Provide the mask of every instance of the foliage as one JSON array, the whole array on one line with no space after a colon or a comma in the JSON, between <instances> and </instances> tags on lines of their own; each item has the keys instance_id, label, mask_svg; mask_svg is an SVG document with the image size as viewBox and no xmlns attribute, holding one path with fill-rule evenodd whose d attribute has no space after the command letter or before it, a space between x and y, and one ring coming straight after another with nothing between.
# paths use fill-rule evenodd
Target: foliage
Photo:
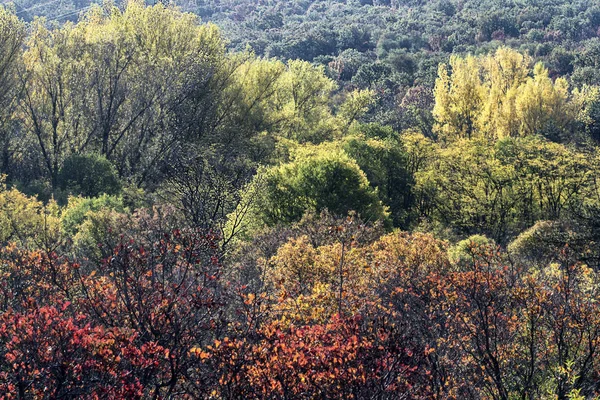
<instances>
[{"instance_id":1,"label":"foliage","mask_svg":"<svg viewBox=\"0 0 600 400\"><path fill-rule=\"evenodd\" d=\"M473 235L465 239L460 241L452 248L448 252L449 259L455 264L470 264L474 262L477 256L486 250L495 250L495 242L481 235Z\"/></svg>"},{"instance_id":2,"label":"foliage","mask_svg":"<svg viewBox=\"0 0 600 400\"><path fill-rule=\"evenodd\" d=\"M89 155L72 155L66 159L58 173L58 186L62 189L67 191L74 196L93 197L97 197L103 194L114 195L119 194L121 187L117 173L115 169L109 161L99 156Z\"/></svg>"},{"instance_id":3,"label":"foliage","mask_svg":"<svg viewBox=\"0 0 600 400\"><path fill-rule=\"evenodd\" d=\"M84 0L37 4L0 5L0 166L3 176L0 193L0 391L6 398L359 399L576 399L600 397L598 350L600 342L600 266L599 103L600 8L581 0L548 2L351 0L186 2L145 6L140 0L92 5ZM87 11L75 22L76 8Z\"/></svg>"},{"instance_id":4,"label":"foliage","mask_svg":"<svg viewBox=\"0 0 600 400\"><path fill-rule=\"evenodd\" d=\"M433 112L438 124L434 129L445 138L451 139L459 137L466 138L478 137L499 138L532 135L542 135L554 140L569 139L570 127L575 121L577 116L577 103L570 101L567 81L561 78L553 82L548 75L548 70L538 63L533 70L533 78L528 65L531 61L517 52L504 48L499 48L493 56L480 57L468 56L464 59L456 56L450 58L451 75L446 64L440 65L435 90L435 104Z\"/></svg>"},{"instance_id":5,"label":"foliage","mask_svg":"<svg viewBox=\"0 0 600 400\"><path fill-rule=\"evenodd\" d=\"M125 211L122 200L121 198L105 194L95 198L71 197L70 196L68 204L63 211L61 218L62 228L67 235L72 236L76 234L83 223L87 219L96 212L108 209L114 210L122 212Z\"/></svg>"},{"instance_id":6,"label":"foliage","mask_svg":"<svg viewBox=\"0 0 600 400\"><path fill-rule=\"evenodd\" d=\"M15 136L13 117L18 104L20 87L17 72L21 62L21 54L23 42L25 41L25 25L12 13L3 7L0 10L0 127L0 138L2 149L2 173L8 173L8 164L12 155L17 151L11 144L11 139Z\"/></svg>"},{"instance_id":7,"label":"foliage","mask_svg":"<svg viewBox=\"0 0 600 400\"><path fill-rule=\"evenodd\" d=\"M15 189L8 189L3 181L0 188L0 241L5 245L10 242L19 244L24 247L53 249L61 240L60 227L60 209L54 201L45 204L34 198L27 196Z\"/></svg>"},{"instance_id":8,"label":"foliage","mask_svg":"<svg viewBox=\"0 0 600 400\"><path fill-rule=\"evenodd\" d=\"M103 260L85 258L71 259L52 252L5 246L1 253L0 330L1 340L0 386L7 391L33 397L44 391L56 394L75 393L82 397L109 396L120 398L178 395L195 398L225 397L278 398L284 392L297 399L320 394L329 397L361 398L377 391L383 399L407 395L412 398L451 397L472 392L475 396L548 398L557 393L597 396L596 381L600 368L593 356L598 342L597 271L570 258L578 254L558 250L552 263L506 265L507 256L481 236L469 239L449 251L449 245L428 234L397 232L378 237L353 216L337 221L324 215L322 222L310 217L295 227L299 233L282 242L270 258L255 261L263 270L264 285L249 287L238 281L223 282L217 237L190 230L165 230L172 223L156 209L153 215L142 211L115 225L120 235L100 235ZM470 254L470 262L460 257Z\"/></svg>"},{"instance_id":9,"label":"foliage","mask_svg":"<svg viewBox=\"0 0 600 400\"><path fill-rule=\"evenodd\" d=\"M389 209L394 226L406 228L410 222L413 197L412 189L413 183L413 177L408 165L408 156L397 134L393 133L387 137L366 137L362 134L355 136L346 136L342 142L342 147L347 154L354 159L364 172L371 186L378 190L378 194L382 201ZM367 134L369 134L369 128L366 128Z\"/></svg>"},{"instance_id":10,"label":"foliage","mask_svg":"<svg viewBox=\"0 0 600 400\"><path fill-rule=\"evenodd\" d=\"M429 166L416 174L417 186L427 202L423 211L428 216L466 234L483 233L499 241L516 234L541 219L557 219L566 217L573 204L581 204L594 187L594 180L590 160L583 154L562 145L534 137L507 138L491 144L484 139L460 140L445 148L441 148Z\"/></svg>"},{"instance_id":11,"label":"foliage","mask_svg":"<svg viewBox=\"0 0 600 400\"><path fill-rule=\"evenodd\" d=\"M71 153L96 152L118 165L120 174L132 174L149 167L148 159L140 157L145 153L151 160L162 155L167 144L164 137L153 134L168 117L168 104L184 94L186 76L197 78L198 69L210 69L223 59L224 50L216 28L210 25L200 26L194 23L193 16L177 12L160 5L145 8L140 2L131 1L122 12L111 5L104 9L94 6L78 24L66 24L59 28L48 29L41 20L34 22L24 57L25 69L23 78L26 83L22 109L24 124L38 148L43 165L54 187L63 162ZM204 49L199 56L198 48Z\"/></svg>"},{"instance_id":12,"label":"foliage","mask_svg":"<svg viewBox=\"0 0 600 400\"><path fill-rule=\"evenodd\" d=\"M261 196L255 207L258 219L269 225L298 221L307 210L318 212L326 209L335 215L345 215L351 210L355 210L365 219L374 221L387 218L387 212L379 199L377 191L370 187L367 178L356 162L343 151L331 149L306 147L297 150L292 161L270 169L266 171Z\"/></svg>"}]
</instances>

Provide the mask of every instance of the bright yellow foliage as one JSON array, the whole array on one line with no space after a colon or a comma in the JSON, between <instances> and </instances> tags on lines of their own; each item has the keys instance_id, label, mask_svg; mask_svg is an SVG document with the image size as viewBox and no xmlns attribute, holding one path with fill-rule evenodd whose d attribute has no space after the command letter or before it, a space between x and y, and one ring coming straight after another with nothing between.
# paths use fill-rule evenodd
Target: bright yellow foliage
<instances>
[{"instance_id":1,"label":"bright yellow foliage","mask_svg":"<svg viewBox=\"0 0 600 400\"><path fill-rule=\"evenodd\" d=\"M477 57L470 55L464 58L452 56L448 65L440 64L434 92L435 102L433 112L437 122L434 129L442 139L448 139L482 137L493 139L539 134L557 139L569 133L569 125L577 119L580 103L570 95L567 82L562 77L552 81L548 74L548 70L539 63L531 70L531 58L508 48L500 48L492 55Z\"/></svg>"},{"instance_id":2,"label":"bright yellow foliage","mask_svg":"<svg viewBox=\"0 0 600 400\"><path fill-rule=\"evenodd\" d=\"M485 94L483 84L480 75L480 60L472 56L464 58L452 56L450 60L451 75L447 65L441 64L438 69L438 78L434 87L435 104L433 113L438 122L436 129L439 134L445 137L450 137L454 136L470 138L474 135L477 127L477 121L482 109Z\"/></svg>"},{"instance_id":3,"label":"bright yellow foliage","mask_svg":"<svg viewBox=\"0 0 600 400\"><path fill-rule=\"evenodd\" d=\"M28 196L13 188L8 190L3 181L0 185L0 243L14 242L22 246L50 249L60 240L60 211L58 205L53 201L46 205L34 198Z\"/></svg>"},{"instance_id":4,"label":"bright yellow foliage","mask_svg":"<svg viewBox=\"0 0 600 400\"><path fill-rule=\"evenodd\" d=\"M566 129L569 122L574 121L577 115L572 109L569 98L568 84L565 78L559 78L554 82L548 77L548 70L539 63L534 67L534 76L527 79L526 83L519 88L515 103L517 111L516 116L521 122L520 131L522 135L531 135L539 133L552 127L559 130Z\"/></svg>"}]
</instances>

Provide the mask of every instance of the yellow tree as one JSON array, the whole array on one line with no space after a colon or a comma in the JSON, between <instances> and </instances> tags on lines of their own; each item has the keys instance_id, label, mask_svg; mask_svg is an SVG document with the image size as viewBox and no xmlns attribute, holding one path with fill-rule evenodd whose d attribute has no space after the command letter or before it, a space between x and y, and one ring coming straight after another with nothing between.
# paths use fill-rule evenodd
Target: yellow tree
<instances>
[{"instance_id":1,"label":"yellow tree","mask_svg":"<svg viewBox=\"0 0 600 400\"><path fill-rule=\"evenodd\" d=\"M577 114L569 100L568 82L563 78L559 78L553 83L548 74L548 70L539 62L534 68L533 77L529 77L525 83L519 87L515 102L517 111L516 115L521 122L520 130L522 135L543 134L554 139L559 139L561 133L567 129L570 122L576 120Z\"/></svg>"},{"instance_id":2,"label":"yellow tree","mask_svg":"<svg viewBox=\"0 0 600 400\"><path fill-rule=\"evenodd\" d=\"M566 79L560 78L553 82L548 74L548 70L538 63L532 71L529 66L532 60L528 57L508 48L500 48L494 54L480 57L469 56L462 58L455 56L450 59L450 69L444 63L439 67L435 90L435 104L433 112L437 122L433 129L445 139L483 137L494 139L524 135L540 134L555 140L563 138L570 128L570 124L576 121L581 105L576 96L570 96Z\"/></svg>"},{"instance_id":3,"label":"yellow tree","mask_svg":"<svg viewBox=\"0 0 600 400\"><path fill-rule=\"evenodd\" d=\"M383 308L390 306L384 302L379 303L379 296L386 297L396 284L424 286L429 273L436 273L447 270L449 266L445 243L428 234L417 233L411 234L399 231L386 235L371 243L362 243L351 233L347 235L343 227L331 227L331 236L336 237L335 243L314 247L307 235L290 239L277 250L277 254L269 260L265 276L270 289L276 292L278 300L272 310L274 319L301 324L324 322L337 313L353 315L375 304Z\"/></svg>"},{"instance_id":4,"label":"yellow tree","mask_svg":"<svg viewBox=\"0 0 600 400\"><path fill-rule=\"evenodd\" d=\"M476 129L478 116L480 115L485 95L480 75L480 62L475 56L469 56L462 58L452 55L449 65L451 72L446 64L441 64L438 69L438 77L436 81L434 90L435 102L433 113L437 121L434 130L443 137L452 138L460 137L471 138L474 134Z\"/></svg>"},{"instance_id":5,"label":"yellow tree","mask_svg":"<svg viewBox=\"0 0 600 400\"><path fill-rule=\"evenodd\" d=\"M499 138L518 135L520 129L515 100L520 86L526 82L529 72L530 58L508 48L499 48L494 55L489 55L481 60L484 72L486 96L478 122L478 128L488 136Z\"/></svg>"}]
</instances>

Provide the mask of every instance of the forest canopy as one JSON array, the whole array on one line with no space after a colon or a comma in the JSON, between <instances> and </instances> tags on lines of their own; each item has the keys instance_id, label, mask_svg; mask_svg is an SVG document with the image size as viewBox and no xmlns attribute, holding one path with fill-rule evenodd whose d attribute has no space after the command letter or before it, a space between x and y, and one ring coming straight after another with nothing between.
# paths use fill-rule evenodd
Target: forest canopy
<instances>
[{"instance_id":1,"label":"forest canopy","mask_svg":"<svg viewBox=\"0 0 600 400\"><path fill-rule=\"evenodd\" d=\"M424 1L208 1L147 4L134 0L122 4L77 2L0 4L0 393L7 398L358 399L590 399L600 397L600 309L600 175L600 74L600 6L586 2Z\"/></svg>"}]
</instances>

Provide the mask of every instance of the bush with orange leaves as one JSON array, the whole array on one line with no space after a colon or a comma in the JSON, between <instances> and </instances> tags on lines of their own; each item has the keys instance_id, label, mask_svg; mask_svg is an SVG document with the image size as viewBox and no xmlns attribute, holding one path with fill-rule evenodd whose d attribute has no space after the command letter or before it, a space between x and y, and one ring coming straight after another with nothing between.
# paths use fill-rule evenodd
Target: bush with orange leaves
<instances>
[{"instance_id":1,"label":"bush with orange leaves","mask_svg":"<svg viewBox=\"0 0 600 400\"><path fill-rule=\"evenodd\" d=\"M257 336L253 338L226 339L215 343L207 349L207 353L197 352L198 357L206 362L216 374L213 395L217 398L278 399L284 398L297 399L354 399L375 398L382 399L413 398L429 398L431 394L427 376L419 366L423 361L423 355L415 353L413 349L405 348L400 336L390 325L378 325L374 320L364 320L360 317L344 318L334 316L331 320L321 324L298 326L284 326L277 322L267 324L256 332Z\"/></svg>"},{"instance_id":2,"label":"bush with orange leaves","mask_svg":"<svg viewBox=\"0 0 600 400\"><path fill-rule=\"evenodd\" d=\"M111 235L101 247L106 259L99 264L84 259L73 260L52 252L22 250L12 245L0 249L0 393L6 398L49 398L314 399L330 398L381 399L502 399L591 398L600 393L600 361L600 273L572 257L567 248L555 257L556 264L534 266L511 263L506 254L492 244L464 243L470 256L453 263L448 257L448 244L428 234L397 232L363 241L353 217L336 223L312 236L308 230L284 240L272 257L256 261L253 267L263 268L260 285L223 281L217 238L211 233L163 228L142 216L121 235Z\"/></svg>"},{"instance_id":3,"label":"bush with orange leaves","mask_svg":"<svg viewBox=\"0 0 600 400\"><path fill-rule=\"evenodd\" d=\"M424 234L393 233L373 242L362 243L346 224L351 222L331 227L331 235L337 239L316 247L307 235L293 237L279 248L276 255L264 263L267 291L259 296L251 294L244 297L248 311L245 316L262 314L251 333L235 334L204 349L195 349L194 353L216 373L213 379L216 398L290 398L297 399L334 398L374 398L383 399L414 398L431 398L435 396L436 378L431 369L436 336L429 331L427 322L437 311L433 305L419 298L435 286L427 280L432 274L438 276L450 270L445 243ZM262 310L258 314L249 311Z\"/></svg>"}]
</instances>

